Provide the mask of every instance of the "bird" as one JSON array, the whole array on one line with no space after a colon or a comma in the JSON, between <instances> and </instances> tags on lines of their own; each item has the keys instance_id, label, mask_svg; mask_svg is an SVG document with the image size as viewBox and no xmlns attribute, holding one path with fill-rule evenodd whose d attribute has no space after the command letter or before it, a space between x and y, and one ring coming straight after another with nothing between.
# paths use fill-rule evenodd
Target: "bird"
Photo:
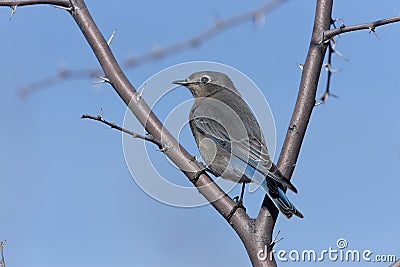
<instances>
[{"instance_id":1,"label":"bird","mask_svg":"<svg viewBox=\"0 0 400 267\"><path fill-rule=\"evenodd\" d=\"M297 189L279 170L269 156L265 140L260 127L253 113L229 77L224 73L213 71L199 71L192 74L184 80L176 80L171 83L188 88L194 97L194 101L189 114L189 125L201 155L209 172L216 176L239 183L243 183L242 190L238 203L242 204L245 184L251 182L260 185L281 213L290 218L294 215L303 218L303 214L290 202L285 193L286 189L298 193Z\"/></svg>"}]
</instances>

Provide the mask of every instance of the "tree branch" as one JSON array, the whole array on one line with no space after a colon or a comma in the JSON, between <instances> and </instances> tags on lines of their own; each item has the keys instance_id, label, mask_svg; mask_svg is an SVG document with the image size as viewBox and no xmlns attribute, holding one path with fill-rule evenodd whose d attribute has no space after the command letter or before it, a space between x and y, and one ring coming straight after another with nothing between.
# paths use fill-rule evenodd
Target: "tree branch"
<instances>
[{"instance_id":1,"label":"tree branch","mask_svg":"<svg viewBox=\"0 0 400 267\"><path fill-rule=\"evenodd\" d=\"M328 44L328 60L326 64L324 64L325 67L327 71L327 79L326 84L325 91L319 99L323 102L327 101L327 99L331 96L335 98L339 98L336 95L332 94L330 90L331 78L334 71L332 68L332 55L335 51L330 41Z\"/></svg>"},{"instance_id":2,"label":"tree branch","mask_svg":"<svg viewBox=\"0 0 400 267\"><path fill-rule=\"evenodd\" d=\"M333 29L324 31L323 36L323 37L320 42L326 42L335 36L343 33L366 29L375 32L375 28L381 26L392 23L395 23L400 21L400 16L396 16L394 17L388 18L371 22L354 25L346 26L343 24L338 28Z\"/></svg>"},{"instance_id":3,"label":"tree branch","mask_svg":"<svg viewBox=\"0 0 400 267\"><path fill-rule=\"evenodd\" d=\"M392 267L400 267L400 259L398 260L389 266Z\"/></svg>"},{"instance_id":4,"label":"tree branch","mask_svg":"<svg viewBox=\"0 0 400 267\"><path fill-rule=\"evenodd\" d=\"M60 6L67 8L71 6L70 1L68 0L12 0L8 1L2 0L0 2L0 6L8 6L12 7L19 6L36 5L41 4L48 4Z\"/></svg>"},{"instance_id":5,"label":"tree branch","mask_svg":"<svg viewBox=\"0 0 400 267\"><path fill-rule=\"evenodd\" d=\"M109 126L113 129L115 129L128 134L132 136L134 138L142 139L143 140L148 141L158 146L160 150L165 150L165 148L161 142L161 141L156 139L151 135L143 135L133 132L118 125L112 122L105 120L102 115L99 115L95 116L87 114L83 114L80 118L86 119L90 119L98 121L103 123Z\"/></svg>"},{"instance_id":6,"label":"tree branch","mask_svg":"<svg viewBox=\"0 0 400 267\"><path fill-rule=\"evenodd\" d=\"M0 261L0 266L2 267L6 267L5 261L4 254L3 250L5 242L7 241L5 240L3 241L1 241L0 244L0 252L1 256Z\"/></svg>"},{"instance_id":7,"label":"tree branch","mask_svg":"<svg viewBox=\"0 0 400 267\"><path fill-rule=\"evenodd\" d=\"M313 31L307 57L303 68L301 81L297 99L295 106L278 162L277 166L284 176L290 178L294 170L312 111L315 105L315 100L319 78L326 50L327 44L320 42L323 32L329 29L330 25L333 0L317 0L316 7ZM256 234L267 237L258 243L260 249L270 246L272 238L273 229L277 218L278 212L272 202L266 195L256 221L257 227Z\"/></svg>"}]
</instances>

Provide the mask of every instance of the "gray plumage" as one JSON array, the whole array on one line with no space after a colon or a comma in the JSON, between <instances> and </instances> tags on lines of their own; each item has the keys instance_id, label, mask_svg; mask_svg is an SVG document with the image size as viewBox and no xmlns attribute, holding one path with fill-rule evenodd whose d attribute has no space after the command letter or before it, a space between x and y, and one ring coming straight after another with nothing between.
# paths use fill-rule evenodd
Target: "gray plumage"
<instances>
[{"instance_id":1,"label":"gray plumage","mask_svg":"<svg viewBox=\"0 0 400 267\"><path fill-rule=\"evenodd\" d=\"M256 119L249 107L243 99L228 76L222 73L210 71L195 72L184 80L176 81L172 83L187 87L194 97L194 103L190 112L189 119L190 127L202 157L210 170L216 176L237 182L254 182L261 185L271 199L282 213L289 218L293 215L303 218L303 216L286 197L284 190L289 189L297 193L297 189L292 185L290 181L281 174L270 158L262 132Z\"/></svg>"}]
</instances>

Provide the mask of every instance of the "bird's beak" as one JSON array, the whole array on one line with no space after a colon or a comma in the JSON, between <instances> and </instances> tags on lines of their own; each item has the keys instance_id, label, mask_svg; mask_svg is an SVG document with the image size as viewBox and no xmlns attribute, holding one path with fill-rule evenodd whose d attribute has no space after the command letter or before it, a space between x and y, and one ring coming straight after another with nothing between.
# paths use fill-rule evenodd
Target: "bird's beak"
<instances>
[{"instance_id":1,"label":"bird's beak","mask_svg":"<svg viewBox=\"0 0 400 267\"><path fill-rule=\"evenodd\" d=\"M186 86L190 84L191 83L186 80L175 80L177 81L173 81L172 84L183 85L181 86Z\"/></svg>"}]
</instances>

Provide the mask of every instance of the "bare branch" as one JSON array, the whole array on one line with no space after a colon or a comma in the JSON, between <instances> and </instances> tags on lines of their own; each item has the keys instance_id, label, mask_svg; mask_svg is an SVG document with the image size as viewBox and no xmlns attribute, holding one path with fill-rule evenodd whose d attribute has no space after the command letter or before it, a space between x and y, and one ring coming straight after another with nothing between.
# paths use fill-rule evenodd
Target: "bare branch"
<instances>
[{"instance_id":1,"label":"bare branch","mask_svg":"<svg viewBox=\"0 0 400 267\"><path fill-rule=\"evenodd\" d=\"M326 67L327 71L327 79L325 91L320 98L321 101L323 102L327 101L328 97L331 96L336 97L336 96L330 93L330 89L331 77L333 72L331 69L332 59L332 55L334 52L331 42L329 42L328 49L328 62L324 65L328 66Z\"/></svg>"},{"instance_id":2,"label":"bare branch","mask_svg":"<svg viewBox=\"0 0 400 267\"><path fill-rule=\"evenodd\" d=\"M332 38L337 35L348 32L360 30L369 30L371 31L377 36L375 32L375 28L388 24L395 23L400 21L400 16L396 16L394 17L388 18L371 22L354 25L347 26L343 24L338 28L327 30L323 33L323 38L320 42L322 43Z\"/></svg>"},{"instance_id":3,"label":"bare branch","mask_svg":"<svg viewBox=\"0 0 400 267\"><path fill-rule=\"evenodd\" d=\"M128 134L132 136L134 138L142 139L144 140L156 144L159 148L161 150L165 149L162 147L164 147L160 140L155 139L152 135L142 135L129 130L122 127L112 122L105 120L101 114L96 116L91 115L87 114L83 114L80 118L86 119L90 119L98 121L103 123L109 126L113 129L115 129Z\"/></svg>"},{"instance_id":4,"label":"bare branch","mask_svg":"<svg viewBox=\"0 0 400 267\"><path fill-rule=\"evenodd\" d=\"M19 92L21 96L25 96L34 91L40 89L45 88L58 83L66 79L81 79L93 76L96 77L101 77L101 71L96 69L76 70L69 70L65 68L57 72L57 74L49 76L27 85L20 88Z\"/></svg>"},{"instance_id":5,"label":"bare branch","mask_svg":"<svg viewBox=\"0 0 400 267\"><path fill-rule=\"evenodd\" d=\"M56 5L51 5L52 7L57 8L68 11L72 11L72 7L67 7Z\"/></svg>"},{"instance_id":6,"label":"bare branch","mask_svg":"<svg viewBox=\"0 0 400 267\"><path fill-rule=\"evenodd\" d=\"M312 36L306 60L302 70L302 76L298 96L279 159L277 166L285 177L290 178L294 170L312 111L315 105L315 100L319 78L326 50L328 44L319 42L323 32L329 29L331 24L331 16L333 0L317 0ZM272 234L278 214L277 210L268 196L265 197L256 220L257 230L257 235L266 237L258 245L269 249L268 253L272 248L270 244L273 244L272 239ZM268 243L262 243L268 240Z\"/></svg>"},{"instance_id":7,"label":"bare branch","mask_svg":"<svg viewBox=\"0 0 400 267\"><path fill-rule=\"evenodd\" d=\"M141 64L147 63L157 59L190 49L198 46L214 36L218 35L223 31L251 20L259 23L264 14L286 2L288 0L273 0L253 10L225 19L219 19L211 26L205 30L185 40L177 42L166 47L154 49L148 52L138 56L130 58L121 63L121 66L125 69L133 68ZM100 75L101 71L98 69L77 69L73 70L66 70L69 75L62 75L58 73L24 86L19 89L20 93L24 95L36 90L46 88L66 79L80 79L89 77L95 75ZM47 2L53 4L58 1L52 1L15 1L18 2ZM70 2L68 1L59 1L61 2Z\"/></svg>"},{"instance_id":8,"label":"bare branch","mask_svg":"<svg viewBox=\"0 0 400 267\"><path fill-rule=\"evenodd\" d=\"M400 267L400 259L399 259L391 265L389 266L392 267Z\"/></svg>"},{"instance_id":9,"label":"bare branch","mask_svg":"<svg viewBox=\"0 0 400 267\"><path fill-rule=\"evenodd\" d=\"M7 1L3 0L0 0L0 6L7 6L11 7L16 6L38 5L39 4L47 4L52 5L65 7L66 8L71 7L71 4L69 0L11 0Z\"/></svg>"},{"instance_id":10,"label":"bare branch","mask_svg":"<svg viewBox=\"0 0 400 267\"><path fill-rule=\"evenodd\" d=\"M280 156L278 163L278 167L285 177L291 177L294 170L309 120L315 104L315 99L319 78L328 44L321 44L320 39L322 33L330 29L333 0L318 0L316 6L313 31L311 40L306 60L303 68L301 81L298 96Z\"/></svg>"},{"instance_id":11,"label":"bare branch","mask_svg":"<svg viewBox=\"0 0 400 267\"><path fill-rule=\"evenodd\" d=\"M6 267L4 255L3 248L6 241L6 240L2 241L0 243L0 255L1 253L0 263L1 267Z\"/></svg>"}]
</instances>

